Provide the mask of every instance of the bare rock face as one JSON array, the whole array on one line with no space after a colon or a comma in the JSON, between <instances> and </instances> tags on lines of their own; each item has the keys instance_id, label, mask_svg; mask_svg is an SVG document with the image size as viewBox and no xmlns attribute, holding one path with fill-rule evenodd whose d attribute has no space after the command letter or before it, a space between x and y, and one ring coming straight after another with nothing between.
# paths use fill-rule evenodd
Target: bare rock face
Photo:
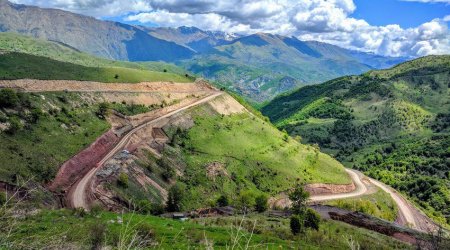
<instances>
[{"instance_id":1,"label":"bare rock face","mask_svg":"<svg viewBox=\"0 0 450 250\"><path fill-rule=\"evenodd\" d=\"M94 18L54 9L45 9L37 7L15 4L9 2L5 0L0 0L0 32L13 32L38 38L45 39L61 43L74 49L106 58L119 60L142 61L159 60L170 61L190 57L194 52L187 48L165 40L159 39L133 26L107 21L98 20Z\"/></svg>"},{"instance_id":2,"label":"bare rock face","mask_svg":"<svg viewBox=\"0 0 450 250\"><path fill-rule=\"evenodd\" d=\"M355 187L354 183L348 184L344 184L340 185L336 184L326 184L319 183L315 184L310 184L306 185L305 189L312 195L330 194L345 193L353 191L357 187Z\"/></svg>"}]
</instances>

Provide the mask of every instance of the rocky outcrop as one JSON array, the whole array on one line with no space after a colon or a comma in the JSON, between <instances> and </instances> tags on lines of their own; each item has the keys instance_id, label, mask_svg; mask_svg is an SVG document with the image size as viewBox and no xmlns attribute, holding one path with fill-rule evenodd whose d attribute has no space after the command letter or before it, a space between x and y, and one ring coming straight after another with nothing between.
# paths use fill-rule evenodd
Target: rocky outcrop
<instances>
[{"instance_id":1,"label":"rocky outcrop","mask_svg":"<svg viewBox=\"0 0 450 250\"><path fill-rule=\"evenodd\" d=\"M334 194L343 193L347 193L355 190L355 186L353 182L349 184L340 184L342 185L336 184L321 184L323 183L307 184L304 188L312 195Z\"/></svg>"},{"instance_id":2,"label":"rocky outcrop","mask_svg":"<svg viewBox=\"0 0 450 250\"><path fill-rule=\"evenodd\" d=\"M64 163L60 168L53 182L49 185L49 189L54 192L65 192L76 182L80 179L88 172L95 167L98 162L110 151L119 140L119 137L114 134L112 129L104 134L100 137L93 143L87 148L80 152L69 160Z\"/></svg>"}]
</instances>

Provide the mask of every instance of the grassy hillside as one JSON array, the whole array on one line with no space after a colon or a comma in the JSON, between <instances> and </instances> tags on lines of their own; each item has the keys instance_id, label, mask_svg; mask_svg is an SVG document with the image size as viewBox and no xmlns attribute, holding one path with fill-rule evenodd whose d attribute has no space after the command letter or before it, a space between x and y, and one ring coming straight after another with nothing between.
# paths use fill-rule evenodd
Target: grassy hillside
<instances>
[{"instance_id":1,"label":"grassy hillside","mask_svg":"<svg viewBox=\"0 0 450 250\"><path fill-rule=\"evenodd\" d=\"M189 82L194 79L185 77L186 71L172 64L157 62L146 62L138 63L119 61L113 61L95 57L79 51L64 44L32 38L12 33L0 33L0 54L2 63L1 68L0 78L26 77L33 78L33 76L43 77L39 79L66 79L95 80L105 82L117 82L162 81ZM2 53L4 52L16 52L14 53ZM115 78L116 73L119 77Z\"/></svg>"},{"instance_id":2,"label":"grassy hillside","mask_svg":"<svg viewBox=\"0 0 450 250\"><path fill-rule=\"evenodd\" d=\"M74 80L87 81L110 82L118 82L135 83L147 81L163 81L186 82L191 82L194 80L187 77L170 73L159 72L146 70L118 67L90 67L64 62L54 60L46 57L36 56L28 54L12 52L0 54L0 79L6 80L21 79L27 78L31 79L52 80Z\"/></svg>"},{"instance_id":3,"label":"grassy hillside","mask_svg":"<svg viewBox=\"0 0 450 250\"><path fill-rule=\"evenodd\" d=\"M78 213L70 210L57 210L49 211L45 210L33 215L27 215L19 220L12 218L7 222L14 222L11 233L7 236L0 231L0 246L9 249L34 248L46 248L51 247L60 249L73 248L90 249L100 247L123 249L202 249L206 248L223 249L229 249L233 247L240 249L269 249L292 248L313 249L321 248L348 249L347 241L351 239L363 248L392 249L412 249L411 246L377 233L363 229L359 229L340 222L328 221L322 222L323 227L318 231L306 231L301 237L292 235L289 229L289 220L281 218L269 218L259 215L250 215L245 217L211 218L194 219L190 221L184 222L152 216L127 213L119 215L111 212L97 212L89 214ZM1 221L0 225L4 225L7 221Z\"/></svg>"},{"instance_id":4,"label":"grassy hillside","mask_svg":"<svg viewBox=\"0 0 450 250\"><path fill-rule=\"evenodd\" d=\"M58 93L24 94L0 90L0 123L1 127L0 134L0 181L14 184L17 179L32 179L37 182L47 182L53 179L61 164L86 147L109 128L109 123L97 117L96 112L98 108L97 104L83 99L80 94L72 93Z\"/></svg>"},{"instance_id":5,"label":"grassy hillside","mask_svg":"<svg viewBox=\"0 0 450 250\"><path fill-rule=\"evenodd\" d=\"M299 180L308 183L321 183L346 184L351 181L339 163L327 155L323 154L313 147L303 145L274 128L270 124L248 114L225 116L216 115L206 116L202 115L203 111L199 110L194 114L195 126L188 130L181 142L183 155L186 160L186 175L180 179L186 185L191 196L186 199L190 204L203 203L208 199L213 202L222 194L235 200L238 193L244 191L250 191L256 195L263 193L271 195L288 190ZM223 172L218 174L213 181L205 173L205 167L215 162L223 168Z\"/></svg>"},{"instance_id":6,"label":"grassy hillside","mask_svg":"<svg viewBox=\"0 0 450 250\"><path fill-rule=\"evenodd\" d=\"M324 151L332 154L349 167L359 169L405 193L421 206L431 216L442 222L449 223L450 210L446 204L450 203L449 177L450 169L449 155L450 135L449 125L450 95L450 56L429 56L401 64L391 69L369 72L360 76L344 77L318 85L304 87L292 93L278 97L261 109L280 129L286 129L290 135L300 135L306 143L318 143Z\"/></svg>"}]
</instances>

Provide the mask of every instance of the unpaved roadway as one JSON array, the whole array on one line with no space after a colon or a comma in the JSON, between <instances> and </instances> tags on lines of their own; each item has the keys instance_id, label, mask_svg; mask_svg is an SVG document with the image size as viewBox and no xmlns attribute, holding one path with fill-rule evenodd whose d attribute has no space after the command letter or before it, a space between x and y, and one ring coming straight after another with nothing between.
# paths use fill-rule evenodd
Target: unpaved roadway
<instances>
[{"instance_id":1,"label":"unpaved roadway","mask_svg":"<svg viewBox=\"0 0 450 250\"><path fill-rule=\"evenodd\" d=\"M396 223L400 225L409 227L420 231L427 232L433 231L437 228L433 221L426 216L412 204L392 188L387 185L366 176L358 171L350 169L345 169L350 176L356 188L352 192L333 194L312 195L309 200L312 202L320 202L341 199L352 198L368 194L370 194L370 190L369 186L372 184L380 188L389 194L397 205L398 209L398 217ZM291 205L287 195L283 195L272 203L278 207L287 207ZM362 182L364 178L366 182Z\"/></svg>"},{"instance_id":2,"label":"unpaved roadway","mask_svg":"<svg viewBox=\"0 0 450 250\"><path fill-rule=\"evenodd\" d=\"M223 94L222 92L214 92L214 93L202 99L191 104L185 106L161 116L152 120L146 122L138 126L126 134L118 143L101 161L96 164L96 167L91 170L79 181L72 187L69 193L68 200L72 207L77 208L83 208L87 210L89 209L89 203L87 197L92 191L92 179L95 174L102 166L105 162L111 158L124 147L127 143L130 137L137 131L147 126L150 126L158 122L175 114L190 108L207 102Z\"/></svg>"}]
</instances>

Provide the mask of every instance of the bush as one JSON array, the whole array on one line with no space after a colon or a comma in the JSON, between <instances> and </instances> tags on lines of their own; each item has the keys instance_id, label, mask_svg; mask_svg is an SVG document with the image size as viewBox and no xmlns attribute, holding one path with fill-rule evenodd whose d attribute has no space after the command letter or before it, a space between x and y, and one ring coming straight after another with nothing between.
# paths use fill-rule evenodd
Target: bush
<instances>
[{"instance_id":1,"label":"bush","mask_svg":"<svg viewBox=\"0 0 450 250\"><path fill-rule=\"evenodd\" d=\"M11 117L9 121L10 125L7 131L10 134L15 134L15 133L23 128L23 125L19 118L15 117Z\"/></svg>"},{"instance_id":2,"label":"bush","mask_svg":"<svg viewBox=\"0 0 450 250\"><path fill-rule=\"evenodd\" d=\"M312 209L308 208L305 213L304 226L307 228L311 228L317 231L319 228L320 220L320 216L317 212Z\"/></svg>"},{"instance_id":3,"label":"bush","mask_svg":"<svg viewBox=\"0 0 450 250\"><path fill-rule=\"evenodd\" d=\"M108 116L110 111L109 112L110 106L108 103L104 102L101 102L103 103L100 103L97 111L96 114L99 118L104 119Z\"/></svg>"},{"instance_id":4,"label":"bush","mask_svg":"<svg viewBox=\"0 0 450 250\"><path fill-rule=\"evenodd\" d=\"M302 225L300 216L296 215L292 215L290 219L290 226L292 234L296 235L300 233L302 229Z\"/></svg>"},{"instance_id":5,"label":"bush","mask_svg":"<svg viewBox=\"0 0 450 250\"><path fill-rule=\"evenodd\" d=\"M6 197L6 193L2 192L0 192L0 206L2 206L6 203L7 199Z\"/></svg>"},{"instance_id":6,"label":"bush","mask_svg":"<svg viewBox=\"0 0 450 250\"><path fill-rule=\"evenodd\" d=\"M137 205L137 208L140 213L145 214L150 214L152 211L152 205L150 201L146 200L140 200Z\"/></svg>"},{"instance_id":7,"label":"bush","mask_svg":"<svg viewBox=\"0 0 450 250\"><path fill-rule=\"evenodd\" d=\"M217 205L217 206L221 207L228 206L229 204L229 200L227 196L223 195L221 195L218 199L216 203Z\"/></svg>"},{"instance_id":8,"label":"bush","mask_svg":"<svg viewBox=\"0 0 450 250\"><path fill-rule=\"evenodd\" d=\"M124 173L122 173L124 172L120 173L117 180L117 184L122 187L124 188L128 188L129 182L128 176Z\"/></svg>"},{"instance_id":9,"label":"bush","mask_svg":"<svg viewBox=\"0 0 450 250\"><path fill-rule=\"evenodd\" d=\"M176 184L169 189L168 199L166 205L166 210L169 212L177 212L182 211L183 207L183 203L182 199L183 199L184 188L183 188L178 184Z\"/></svg>"},{"instance_id":10,"label":"bush","mask_svg":"<svg viewBox=\"0 0 450 250\"><path fill-rule=\"evenodd\" d=\"M255 207L256 211L261 213L262 212L266 211L268 208L268 199L266 195L260 195L256 197L255 202Z\"/></svg>"},{"instance_id":11,"label":"bush","mask_svg":"<svg viewBox=\"0 0 450 250\"><path fill-rule=\"evenodd\" d=\"M17 94L14 90L5 88L7 89L1 89L0 92L0 108L3 107L15 107L19 104L20 100Z\"/></svg>"},{"instance_id":12,"label":"bush","mask_svg":"<svg viewBox=\"0 0 450 250\"><path fill-rule=\"evenodd\" d=\"M104 242L106 229L106 225L103 223L99 221L95 223L91 225L90 224L89 233L90 237L91 235L91 239L92 249L101 249Z\"/></svg>"},{"instance_id":13,"label":"bush","mask_svg":"<svg viewBox=\"0 0 450 250\"><path fill-rule=\"evenodd\" d=\"M238 198L237 202L237 206L244 212L246 212L252 207L254 207L255 203L255 197L254 193L250 190L246 190L248 191L241 191Z\"/></svg>"}]
</instances>

